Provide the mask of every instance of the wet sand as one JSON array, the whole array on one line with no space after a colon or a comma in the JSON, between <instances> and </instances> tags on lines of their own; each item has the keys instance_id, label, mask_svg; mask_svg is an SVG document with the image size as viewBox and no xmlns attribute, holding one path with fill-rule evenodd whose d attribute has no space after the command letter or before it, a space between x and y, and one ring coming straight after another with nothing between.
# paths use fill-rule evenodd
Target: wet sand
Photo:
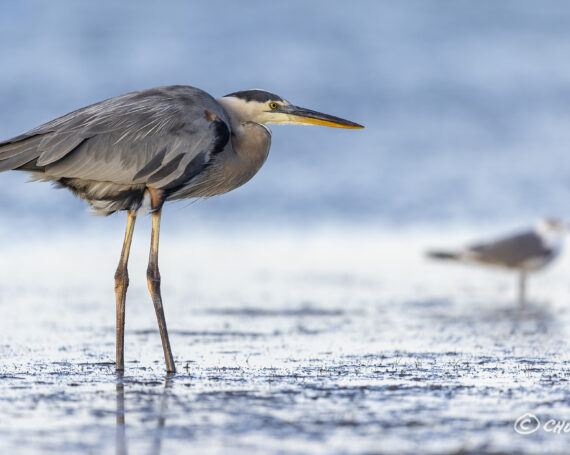
<instances>
[{"instance_id":1,"label":"wet sand","mask_svg":"<svg viewBox=\"0 0 570 455\"><path fill-rule=\"evenodd\" d=\"M145 227L135 237L127 302L126 369L123 377L114 372L114 315L113 274L121 239L101 234L82 238L63 236L48 243L32 236L26 244L7 243L0 260L0 452L5 453L244 453L323 454L346 453L567 453L570 433L554 434L541 428L528 436L515 433L514 422L523 414L532 413L542 421L570 419L569 311L570 289L566 281L567 257L530 281L531 303L523 310L515 302L515 277L507 273L429 263L421 254L426 247L441 244L441 234L348 232L342 231L224 235L204 232L189 238L181 234L163 236L161 263L165 307L178 373L166 376L158 332L144 277L147 243ZM471 238L472 233L449 232L443 245Z\"/></svg>"}]
</instances>

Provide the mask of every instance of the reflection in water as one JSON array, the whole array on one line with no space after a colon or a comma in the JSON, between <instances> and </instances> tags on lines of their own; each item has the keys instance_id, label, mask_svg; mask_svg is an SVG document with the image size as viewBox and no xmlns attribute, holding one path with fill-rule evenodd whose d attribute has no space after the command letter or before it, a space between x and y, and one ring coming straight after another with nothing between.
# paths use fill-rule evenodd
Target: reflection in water
<instances>
[{"instance_id":1,"label":"reflection in water","mask_svg":"<svg viewBox=\"0 0 570 455\"><path fill-rule=\"evenodd\" d=\"M124 380L122 371L117 373L116 390L116 455L127 455L127 447L125 427L125 417L124 394Z\"/></svg>"},{"instance_id":2,"label":"reflection in water","mask_svg":"<svg viewBox=\"0 0 570 455\"><path fill-rule=\"evenodd\" d=\"M125 383L123 373L117 373L116 388L116 455L128 455L126 429L125 424L126 420L124 387ZM152 455L159 455L161 451L163 432L165 426L168 401L168 390L171 386L172 374L168 374L164 380L164 384L157 412L157 425L154 434L153 442L149 452Z\"/></svg>"},{"instance_id":3,"label":"reflection in water","mask_svg":"<svg viewBox=\"0 0 570 455\"><path fill-rule=\"evenodd\" d=\"M164 388L160 398L160 402L159 406L158 413L157 429L156 429L152 447L150 453L152 455L159 455L161 451L161 446L163 434L163 429L165 425L167 408L167 398L168 390L170 387L173 374L170 373L166 375L164 382Z\"/></svg>"}]
</instances>

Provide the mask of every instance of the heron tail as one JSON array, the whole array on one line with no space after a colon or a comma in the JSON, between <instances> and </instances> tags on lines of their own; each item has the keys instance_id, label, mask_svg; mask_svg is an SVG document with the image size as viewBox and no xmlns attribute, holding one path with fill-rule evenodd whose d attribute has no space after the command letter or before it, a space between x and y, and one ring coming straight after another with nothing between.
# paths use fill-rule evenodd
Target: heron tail
<instances>
[{"instance_id":1,"label":"heron tail","mask_svg":"<svg viewBox=\"0 0 570 455\"><path fill-rule=\"evenodd\" d=\"M39 148L39 144L42 138L37 136L33 136L19 141L11 142L0 142L0 172L17 169L27 164L36 160L40 154Z\"/></svg>"},{"instance_id":2,"label":"heron tail","mask_svg":"<svg viewBox=\"0 0 570 455\"><path fill-rule=\"evenodd\" d=\"M456 252L442 251L437 251L431 250L433 251L427 251L426 256L430 258L442 260L459 260L460 258L460 254Z\"/></svg>"}]
</instances>

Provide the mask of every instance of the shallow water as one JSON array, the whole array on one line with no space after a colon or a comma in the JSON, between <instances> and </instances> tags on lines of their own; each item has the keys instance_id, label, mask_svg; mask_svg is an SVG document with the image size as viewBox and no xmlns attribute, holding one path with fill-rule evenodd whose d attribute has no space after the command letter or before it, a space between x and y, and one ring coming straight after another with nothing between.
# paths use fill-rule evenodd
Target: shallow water
<instances>
[{"instance_id":1,"label":"shallow water","mask_svg":"<svg viewBox=\"0 0 570 455\"><path fill-rule=\"evenodd\" d=\"M94 234L89 242L72 237L46 244L32 236L28 245L10 245L0 259L0 357L0 452L5 453L179 453L193 449L198 453L467 453L471 452L566 453L570 434L554 434L541 430L529 435L518 435L512 426L518 417L530 411L542 421L570 416L568 287L563 280L566 258L530 281L532 302L523 310L514 303L514 278L508 273L429 263L421 257L424 248L435 244L442 233L299 232L245 233L230 239L218 233L202 233L199 240L165 235L160 256L165 306L178 373L166 376L153 310L144 281L146 238L135 236L127 304L126 369L124 377L114 373L114 306L112 279L115 258L106 248L116 241ZM454 231L445 236L450 244L473 237L473 233ZM14 271L26 269L25 276Z\"/></svg>"}]
</instances>

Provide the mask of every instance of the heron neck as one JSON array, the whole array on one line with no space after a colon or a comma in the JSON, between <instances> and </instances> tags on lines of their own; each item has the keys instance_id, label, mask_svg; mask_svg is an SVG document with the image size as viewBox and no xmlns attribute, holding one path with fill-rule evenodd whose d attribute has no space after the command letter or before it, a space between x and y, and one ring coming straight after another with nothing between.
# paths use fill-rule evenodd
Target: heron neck
<instances>
[{"instance_id":1,"label":"heron neck","mask_svg":"<svg viewBox=\"0 0 570 455\"><path fill-rule=\"evenodd\" d=\"M271 140L271 131L264 125L250 121L251 115L245 108L244 104L232 97L225 97L217 99L226 112L230 122L232 147L238 160L236 164L247 179L251 178L263 164L268 156Z\"/></svg>"},{"instance_id":2,"label":"heron neck","mask_svg":"<svg viewBox=\"0 0 570 455\"><path fill-rule=\"evenodd\" d=\"M235 129L232 127L232 143L233 149L243 166L253 173L251 175L256 173L263 164L268 156L271 140L271 134L268 128L263 125L251 122L246 122L238 125Z\"/></svg>"},{"instance_id":3,"label":"heron neck","mask_svg":"<svg viewBox=\"0 0 570 455\"><path fill-rule=\"evenodd\" d=\"M242 123L247 120L247 114L244 110L243 103L238 102L237 100L231 97L224 97L216 99L222 106L226 112L230 121L231 127L233 133L238 132Z\"/></svg>"}]
</instances>

